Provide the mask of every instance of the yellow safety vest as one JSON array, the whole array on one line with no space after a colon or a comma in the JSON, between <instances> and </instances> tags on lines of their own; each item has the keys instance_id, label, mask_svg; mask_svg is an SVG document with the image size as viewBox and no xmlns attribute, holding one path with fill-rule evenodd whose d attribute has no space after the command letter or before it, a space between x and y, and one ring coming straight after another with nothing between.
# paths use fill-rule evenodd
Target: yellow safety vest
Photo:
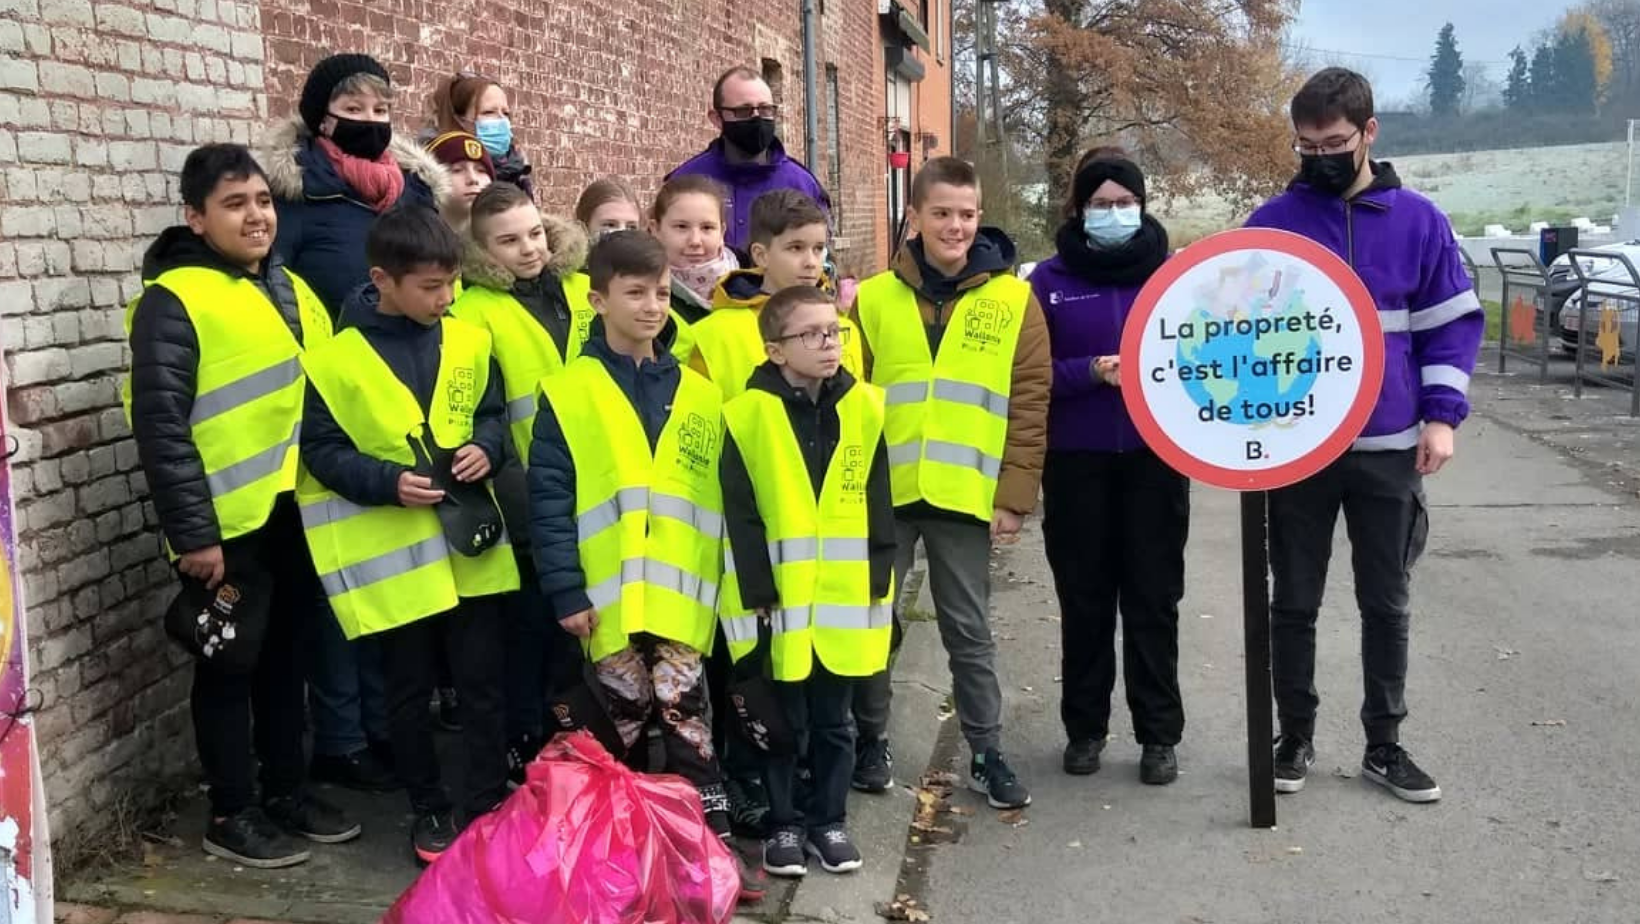
<instances>
[{"instance_id":1,"label":"yellow safety vest","mask_svg":"<svg viewBox=\"0 0 1640 924\"><path fill-rule=\"evenodd\" d=\"M675 310L669 309L670 314L676 325L676 336L670 351L680 364L687 367L695 349L696 337L693 326Z\"/></svg>"},{"instance_id":2,"label":"yellow safety vest","mask_svg":"<svg viewBox=\"0 0 1640 924\"><path fill-rule=\"evenodd\" d=\"M575 516L586 589L600 621L587 646L593 662L625 649L631 634L645 632L709 652L715 636L716 604L721 570L722 505L718 471L723 429L721 401L713 385L686 368L654 453L636 411L599 359L586 355L571 362L564 372L539 383L565 436L575 470Z\"/></svg>"},{"instance_id":3,"label":"yellow safety vest","mask_svg":"<svg viewBox=\"0 0 1640 924\"><path fill-rule=\"evenodd\" d=\"M487 330L492 338L494 356L501 370L511 435L520 460L527 460L537 406L539 382L542 378L559 373L568 361L579 355L587 339L594 313L588 301L584 273L564 277L562 284L571 315L567 342L562 354L549 331L536 320L516 297L505 291L475 286L467 289L450 311L456 317Z\"/></svg>"},{"instance_id":4,"label":"yellow safety vest","mask_svg":"<svg viewBox=\"0 0 1640 924\"><path fill-rule=\"evenodd\" d=\"M692 326L695 350L701 353L712 381L717 384L726 402L746 391L746 384L754 370L767 360L765 342L758 326L759 311L746 308L726 308L716 310ZM847 340L842 347L842 366L858 378L863 378L863 358L857 330L848 318L840 318L840 327L848 331Z\"/></svg>"},{"instance_id":5,"label":"yellow safety vest","mask_svg":"<svg viewBox=\"0 0 1640 924\"><path fill-rule=\"evenodd\" d=\"M862 381L849 390L839 403L840 439L828 465L818 501L782 398L754 389L724 404L725 423L745 461L766 533L767 548L779 597L779 608L771 614L773 679L780 681L802 681L811 674L815 655L832 674L851 677L871 676L887 667L891 637L891 598L871 598L867 478L883 432L885 411L883 391ZM741 607L731 554L726 557L722 614L732 657L737 661L755 647L758 618Z\"/></svg>"},{"instance_id":6,"label":"yellow safety vest","mask_svg":"<svg viewBox=\"0 0 1640 924\"><path fill-rule=\"evenodd\" d=\"M307 474L296 485L306 537L320 580L347 639L389 630L453 609L460 599L519 590L520 579L509 542L503 541L475 558L451 551L437 515L431 507L361 506L341 497ZM408 440L418 438L449 449L472 441L475 406L487 386L490 363L490 336L483 330L453 318L444 319L440 364L429 413L424 414L417 400L357 329L344 330L322 348L308 351L302 358L308 377L356 448L368 456L413 467L416 461Z\"/></svg>"},{"instance_id":7,"label":"yellow safety vest","mask_svg":"<svg viewBox=\"0 0 1640 924\"><path fill-rule=\"evenodd\" d=\"M305 387L300 358L303 350L276 306L256 282L206 267L183 267L166 271L145 285L159 285L171 291L181 303L196 333L199 351L194 402L190 414L191 437L203 464L222 540L231 540L264 526L279 494L294 489L299 465L298 441ZM296 294L303 343L311 349L332 337L332 323L320 300L300 278L284 269ZM121 388L127 422L131 419L131 385L129 375ZM141 295L126 308L125 327L128 338Z\"/></svg>"},{"instance_id":8,"label":"yellow safety vest","mask_svg":"<svg viewBox=\"0 0 1640 924\"><path fill-rule=\"evenodd\" d=\"M890 272L868 278L858 288L857 312L875 360L870 381L887 391L885 431L895 506L921 501L990 522L1006 442L1013 365L1030 295L1028 284L1012 275L1001 275L959 295L937 353L932 356L915 292Z\"/></svg>"}]
</instances>

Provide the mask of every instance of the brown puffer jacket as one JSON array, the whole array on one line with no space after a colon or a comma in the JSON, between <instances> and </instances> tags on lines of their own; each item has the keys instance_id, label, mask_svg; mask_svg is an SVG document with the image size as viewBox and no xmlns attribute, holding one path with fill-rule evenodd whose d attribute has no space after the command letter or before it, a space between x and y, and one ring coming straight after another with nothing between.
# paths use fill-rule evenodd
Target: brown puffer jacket
<instances>
[{"instance_id":1,"label":"brown puffer jacket","mask_svg":"<svg viewBox=\"0 0 1640 924\"><path fill-rule=\"evenodd\" d=\"M994 506L1023 515L1033 512L1037 502L1047 443L1047 423L1052 377L1052 361L1048 328L1044 314L1034 295L1030 297L1015 354L1009 408L1009 424ZM981 286L995 276L1012 273L1015 251L1012 241L1000 230L982 226L970 251L969 262L956 276L945 276L926 262L920 240L912 239L901 249L890 269L898 280L915 290L931 351L937 351L957 299L964 292ZM873 358L870 341L862 337L867 380L872 376ZM858 301L851 314L858 320Z\"/></svg>"}]
</instances>

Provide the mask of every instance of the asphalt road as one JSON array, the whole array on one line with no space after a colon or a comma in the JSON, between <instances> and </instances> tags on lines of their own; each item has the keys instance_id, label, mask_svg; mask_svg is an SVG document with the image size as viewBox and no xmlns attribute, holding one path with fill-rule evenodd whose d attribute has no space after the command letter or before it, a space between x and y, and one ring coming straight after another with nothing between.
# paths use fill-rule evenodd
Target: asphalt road
<instances>
[{"instance_id":1,"label":"asphalt road","mask_svg":"<svg viewBox=\"0 0 1640 924\"><path fill-rule=\"evenodd\" d=\"M915 895L937 920L1227 922L1633 922L1640 916L1640 789L1632 769L1640 759L1634 716L1640 648L1640 524L1632 490L1618 490L1600 471L1481 418L1464 429L1456 462L1428 485L1433 521L1429 551L1417 570L1406 745L1442 785L1446 799L1430 806L1406 805L1358 778L1360 757L1358 632L1345 546L1340 540L1320 630L1318 763L1305 792L1278 800L1279 827L1272 831L1248 828L1236 500L1228 494L1196 487L1186 595L1181 614L1181 672L1189 716L1178 784L1144 788L1137 780L1138 749L1120 705L1103 771L1091 778L1070 778L1058 771L1062 734L1057 718L1058 621L1038 531L998 557L995 608L1007 695L1008 749L1036 795L1025 825L1007 823L966 792L951 801L972 811L958 841L924 853Z\"/></svg>"}]
</instances>

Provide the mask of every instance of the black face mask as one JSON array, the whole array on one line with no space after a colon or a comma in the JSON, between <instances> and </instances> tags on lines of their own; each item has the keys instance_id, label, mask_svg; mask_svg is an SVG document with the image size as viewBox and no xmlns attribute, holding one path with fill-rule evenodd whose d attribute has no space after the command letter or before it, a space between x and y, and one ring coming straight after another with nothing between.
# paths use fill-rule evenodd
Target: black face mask
<instances>
[{"instance_id":1,"label":"black face mask","mask_svg":"<svg viewBox=\"0 0 1640 924\"><path fill-rule=\"evenodd\" d=\"M1298 179L1318 192L1332 196L1341 196L1354 184L1359 172L1355 150L1333 154L1302 154Z\"/></svg>"},{"instance_id":2,"label":"black face mask","mask_svg":"<svg viewBox=\"0 0 1640 924\"><path fill-rule=\"evenodd\" d=\"M776 138L776 124L773 118L759 118L738 121L724 121L722 129L722 137L741 152L750 156L759 156L769 150Z\"/></svg>"},{"instance_id":3,"label":"black face mask","mask_svg":"<svg viewBox=\"0 0 1640 924\"><path fill-rule=\"evenodd\" d=\"M368 161L376 161L387 150L392 138L391 123L356 120L332 115L335 124L330 135L331 140L346 154Z\"/></svg>"}]
</instances>

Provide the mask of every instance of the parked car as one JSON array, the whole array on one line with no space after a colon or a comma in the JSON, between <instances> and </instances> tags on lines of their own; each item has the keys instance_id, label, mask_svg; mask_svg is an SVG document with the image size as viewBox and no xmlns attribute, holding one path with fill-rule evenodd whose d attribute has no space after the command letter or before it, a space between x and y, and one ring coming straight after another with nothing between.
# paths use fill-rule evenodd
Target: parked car
<instances>
[{"instance_id":1,"label":"parked car","mask_svg":"<svg viewBox=\"0 0 1640 924\"><path fill-rule=\"evenodd\" d=\"M1618 259L1604 260L1586 257L1581 259L1584 274L1590 278L1587 318L1588 330L1583 330L1579 312L1583 286L1579 285L1566 297L1561 315L1561 344L1570 353L1584 349L1585 363L1601 361L1604 349L1600 343L1599 323L1603 312L1607 307L1616 311L1620 366L1630 367L1634 360L1636 348L1640 341L1640 294L1627 267ZM1592 250L1624 255L1636 268L1640 268L1640 240L1597 247Z\"/></svg>"}]
</instances>

